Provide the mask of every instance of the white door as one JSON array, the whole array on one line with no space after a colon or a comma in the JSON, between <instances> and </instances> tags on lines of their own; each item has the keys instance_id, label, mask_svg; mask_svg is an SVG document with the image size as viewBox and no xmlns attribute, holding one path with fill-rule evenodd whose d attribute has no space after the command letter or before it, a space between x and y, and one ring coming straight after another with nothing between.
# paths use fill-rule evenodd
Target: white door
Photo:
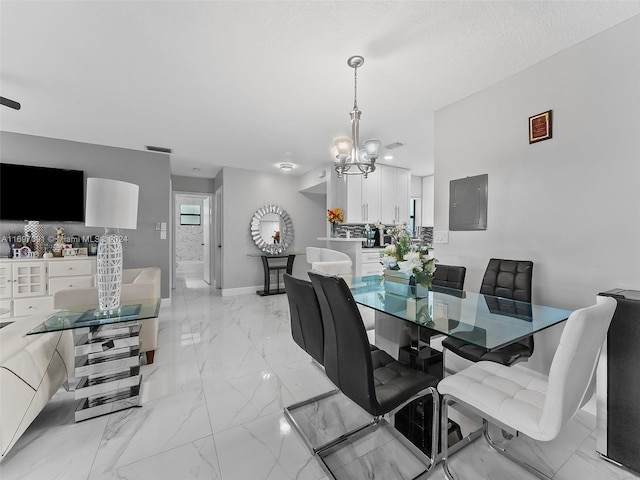
<instances>
[{"instance_id":1,"label":"white door","mask_svg":"<svg viewBox=\"0 0 640 480\"><path fill-rule=\"evenodd\" d=\"M203 231L203 278L206 283L210 285L211 283L211 239L211 198L208 196L203 199L202 215L201 215Z\"/></svg>"},{"instance_id":2,"label":"white door","mask_svg":"<svg viewBox=\"0 0 640 480\"><path fill-rule=\"evenodd\" d=\"M213 246L214 256L214 279L216 288L222 288L222 187L215 194L214 210L215 212L214 221L215 229Z\"/></svg>"}]
</instances>

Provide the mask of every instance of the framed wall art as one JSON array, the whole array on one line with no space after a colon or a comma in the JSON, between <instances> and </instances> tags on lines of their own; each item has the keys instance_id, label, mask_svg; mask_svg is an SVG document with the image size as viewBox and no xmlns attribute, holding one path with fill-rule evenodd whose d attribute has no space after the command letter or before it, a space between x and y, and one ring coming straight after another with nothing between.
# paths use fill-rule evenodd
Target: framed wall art
<instances>
[{"instance_id":1,"label":"framed wall art","mask_svg":"<svg viewBox=\"0 0 640 480\"><path fill-rule=\"evenodd\" d=\"M552 138L552 109L533 116L529 117L529 142L530 144L545 140Z\"/></svg>"}]
</instances>

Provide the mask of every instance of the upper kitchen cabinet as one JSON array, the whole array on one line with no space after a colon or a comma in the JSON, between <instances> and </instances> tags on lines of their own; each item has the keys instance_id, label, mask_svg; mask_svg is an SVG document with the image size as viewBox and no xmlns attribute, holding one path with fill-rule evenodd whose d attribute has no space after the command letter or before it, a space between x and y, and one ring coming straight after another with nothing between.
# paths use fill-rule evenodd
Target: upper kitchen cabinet
<instances>
[{"instance_id":1,"label":"upper kitchen cabinet","mask_svg":"<svg viewBox=\"0 0 640 480\"><path fill-rule=\"evenodd\" d=\"M390 224L404 222L408 222L409 216L410 170L382 165L377 166L380 176L380 218L383 223Z\"/></svg>"},{"instance_id":2,"label":"upper kitchen cabinet","mask_svg":"<svg viewBox=\"0 0 640 480\"><path fill-rule=\"evenodd\" d=\"M362 175L350 175L346 176L346 202L345 223L372 223L376 221L380 218L380 166L378 166L374 172L368 174L367 179Z\"/></svg>"}]
</instances>

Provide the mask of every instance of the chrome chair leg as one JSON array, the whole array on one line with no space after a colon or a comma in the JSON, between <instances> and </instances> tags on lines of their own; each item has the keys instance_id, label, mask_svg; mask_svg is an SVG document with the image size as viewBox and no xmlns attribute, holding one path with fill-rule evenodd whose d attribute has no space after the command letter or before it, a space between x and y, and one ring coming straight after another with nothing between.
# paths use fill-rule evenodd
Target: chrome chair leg
<instances>
[{"instance_id":1,"label":"chrome chair leg","mask_svg":"<svg viewBox=\"0 0 640 480\"><path fill-rule=\"evenodd\" d=\"M488 423L487 419L483 419L483 426L484 436L490 447L495 451L530 473L543 480L551 480L551 478L541 471L505 450L505 449L496 443L491 437L489 433Z\"/></svg>"},{"instance_id":2,"label":"chrome chair leg","mask_svg":"<svg viewBox=\"0 0 640 480\"><path fill-rule=\"evenodd\" d=\"M494 441L489 434L489 420L483 417L483 424L481 428L471 434L468 438L472 436L478 438L482 433L492 449L506 458L535 476L543 480L552 480L551 478L536 468L530 465L519 458L508 452ZM445 427L441 431L441 458L444 472L447 480L458 480L458 478L451 470L448 463L448 458L450 450L447 444L447 432ZM448 421L448 408L450 404L458 403L464 407L477 412L473 407L471 407L449 395L442 396L441 417L440 424L445 426ZM456 446L460 443L459 441Z\"/></svg>"},{"instance_id":3,"label":"chrome chair leg","mask_svg":"<svg viewBox=\"0 0 640 480\"><path fill-rule=\"evenodd\" d=\"M326 444L315 447L313 446L293 416L293 411L297 409L319 401L326 398L340 393L340 390L336 388L330 391L309 398L285 407L284 412L285 418L297 434L304 442L309 449L311 451L315 454L319 449L323 448Z\"/></svg>"}]
</instances>

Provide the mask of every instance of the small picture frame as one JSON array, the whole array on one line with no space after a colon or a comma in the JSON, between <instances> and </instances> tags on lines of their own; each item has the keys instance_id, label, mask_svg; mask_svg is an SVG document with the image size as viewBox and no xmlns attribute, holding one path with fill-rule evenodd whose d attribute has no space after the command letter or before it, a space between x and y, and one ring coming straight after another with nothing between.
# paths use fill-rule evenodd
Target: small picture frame
<instances>
[{"instance_id":1,"label":"small picture frame","mask_svg":"<svg viewBox=\"0 0 640 480\"><path fill-rule=\"evenodd\" d=\"M552 138L552 110L549 110L529 117L529 144L534 143Z\"/></svg>"}]
</instances>

